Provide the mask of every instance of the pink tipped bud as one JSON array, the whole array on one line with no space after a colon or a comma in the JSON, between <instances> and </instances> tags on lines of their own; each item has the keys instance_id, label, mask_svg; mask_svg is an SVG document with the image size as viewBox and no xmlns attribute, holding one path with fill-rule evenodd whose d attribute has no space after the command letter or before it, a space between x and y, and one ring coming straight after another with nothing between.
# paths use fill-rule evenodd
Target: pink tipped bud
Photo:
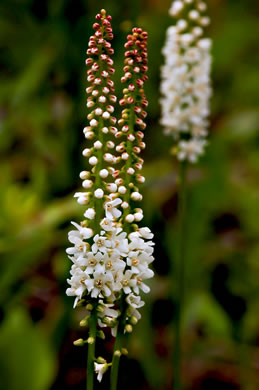
<instances>
[{"instance_id":1,"label":"pink tipped bud","mask_svg":"<svg viewBox=\"0 0 259 390\"><path fill-rule=\"evenodd\" d=\"M117 97L115 95L111 95L110 94L109 99L112 103L115 103L117 101Z\"/></svg>"},{"instance_id":2,"label":"pink tipped bud","mask_svg":"<svg viewBox=\"0 0 259 390\"><path fill-rule=\"evenodd\" d=\"M106 78L110 75L109 74L108 72L104 70L104 71L101 72L101 76L105 78Z\"/></svg>"},{"instance_id":3,"label":"pink tipped bud","mask_svg":"<svg viewBox=\"0 0 259 390\"><path fill-rule=\"evenodd\" d=\"M110 141L109 140L106 144L106 145L109 149L113 149L115 146L114 142Z\"/></svg>"},{"instance_id":4,"label":"pink tipped bud","mask_svg":"<svg viewBox=\"0 0 259 390\"><path fill-rule=\"evenodd\" d=\"M92 66L92 70L96 72L97 71L99 70L99 65L96 63L95 62Z\"/></svg>"},{"instance_id":5,"label":"pink tipped bud","mask_svg":"<svg viewBox=\"0 0 259 390\"><path fill-rule=\"evenodd\" d=\"M88 94L92 93L93 89L93 86L89 86L91 87L87 87L86 90L87 94Z\"/></svg>"},{"instance_id":6,"label":"pink tipped bud","mask_svg":"<svg viewBox=\"0 0 259 390\"><path fill-rule=\"evenodd\" d=\"M142 168L142 164L138 163L137 164L136 162L135 167L137 170L141 170Z\"/></svg>"},{"instance_id":7,"label":"pink tipped bud","mask_svg":"<svg viewBox=\"0 0 259 390\"><path fill-rule=\"evenodd\" d=\"M93 55L97 55L99 53L99 49L97 47L93 47L91 50L91 52Z\"/></svg>"},{"instance_id":8,"label":"pink tipped bud","mask_svg":"<svg viewBox=\"0 0 259 390\"><path fill-rule=\"evenodd\" d=\"M136 134L139 139L143 139L144 137L144 133L140 131L136 131L138 132Z\"/></svg>"},{"instance_id":9,"label":"pink tipped bud","mask_svg":"<svg viewBox=\"0 0 259 390\"><path fill-rule=\"evenodd\" d=\"M142 104L143 107L147 107L148 105L148 101L145 99L143 99Z\"/></svg>"},{"instance_id":10,"label":"pink tipped bud","mask_svg":"<svg viewBox=\"0 0 259 390\"><path fill-rule=\"evenodd\" d=\"M118 178L115 180L115 184L118 186L122 184L123 183L123 179L119 178Z\"/></svg>"},{"instance_id":11,"label":"pink tipped bud","mask_svg":"<svg viewBox=\"0 0 259 390\"><path fill-rule=\"evenodd\" d=\"M125 152L124 153L123 152L121 156L122 160L126 160L124 161L128 160L129 156L129 154Z\"/></svg>"},{"instance_id":12,"label":"pink tipped bud","mask_svg":"<svg viewBox=\"0 0 259 390\"><path fill-rule=\"evenodd\" d=\"M137 85L140 89L144 84L144 83L142 79L138 79L137 81Z\"/></svg>"},{"instance_id":13,"label":"pink tipped bud","mask_svg":"<svg viewBox=\"0 0 259 390\"><path fill-rule=\"evenodd\" d=\"M102 96L99 97L98 101L101 103L105 103L107 99L106 98L106 97L102 95Z\"/></svg>"},{"instance_id":14,"label":"pink tipped bud","mask_svg":"<svg viewBox=\"0 0 259 390\"><path fill-rule=\"evenodd\" d=\"M85 60L85 64L87 65L91 65L93 63L93 59L92 58L88 58Z\"/></svg>"},{"instance_id":15,"label":"pink tipped bud","mask_svg":"<svg viewBox=\"0 0 259 390\"><path fill-rule=\"evenodd\" d=\"M134 91L135 90L135 86L132 84L131 83L128 87L129 92L130 91Z\"/></svg>"},{"instance_id":16,"label":"pink tipped bud","mask_svg":"<svg viewBox=\"0 0 259 390\"><path fill-rule=\"evenodd\" d=\"M107 106L107 110L109 113L113 113L114 111L114 107L110 105Z\"/></svg>"},{"instance_id":17,"label":"pink tipped bud","mask_svg":"<svg viewBox=\"0 0 259 390\"><path fill-rule=\"evenodd\" d=\"M115 134L117 133L117 128L113 126L110 126L109 129L110 133Z\"/></svg>"},{"instance_id":18,"label":"pink tipped bud","mask_svg":"<svg viewBox=\"0 0 259 390\"><path fill-rule=\"evenodd\" d=\"M135 107L134 109L135 113L141 113L142 109L140 107L136 106Z\"/></svg>"},{"instance_id":19,"label":"pink tipped bud","mask_svg":"<svg viewBox=\"0 0 259 390\"><path fill-rule=\"evenodd\" d=\"M116 146L116 150L118 153L122 153L125 149L124 145L120 144Z\"/></svg>"},{"instance_id":20,"label":"pink tipped bud","mask_svg":"<svg viewBox=\"0 0 259 390\"><path fill-rule=\"evenodd\" d=\"M145 177L140 175L137 175L137 181L140 183L144 183L145 181Z\"/></svg>"},{"instance_id":21,"label":"pink tipped bud","mask_svg":"<svg viewBox=\"0 0 259 390\"><path fill-rule=\"evenodd\" d=\"M94 83L96 85L100 85L102 83L102 79L100 78L95 78Z\"/></svg>"},{"instance_id":22,"label":"pink tipped bud","mask_svg":"<svg viewBox=\"0 0 259 390\"><path fill-rule=\"evenodd\" d=\"M130 97L127 98L127 103L130 104L134 103L134 98L130 96Z\"/></svg>"},{"instance_id":23,"label":"pink tipped bud","mask_svg":"<svg viewBox=\"0 0 259 390\"><path fill-rule=\"evenodd\" d=\"M135 140L135 136L133 134L129 134L127 137L128 140L132 142Z\"/></svg>"},{"instance_id":24,"label":"pink tipped bud","mask_svg":"<svg viewBox=\"0 0 259 390\"><path fill-rule=\"evenodd\" d=\"M113 61L111 58L107 57L107 62L106 60L107 64L107 65L112 66L114 62Z\"/></svg>"},{"instance_id":25,"label":"pink tipped bud","mask_svg":"<svg viewBox=\"0 0 259 390\"><path fill-rule=\"evenodd\" d=\"M120 171L118 170L114 170L113 174L111 175L115 178L118 177L120 175Z\"/></svg>"},{"instance_id":26,"label":"pink tipped bud","mask_svg":"<svg viewBox=\"0 0 259 390\"><path fill-rule=\"evenodd\" d=\"M103 87L102 91L103 91L104 94L108 94L110 91L108 87Z\"/></svg>"},{"instance_id":27,"label":"pink tipped bud","mask_svg":"<svg viewBox=\"0 0 259 390\"><path fill-rule=\"evenodd\" d=\"M133 151L137 154L138 154L142 151L141 150L139 147L135 146L134 145Z\"/></svg>"},{"instance_id":28,"label":"pink tipped bud","mask_svg":"<svg viewBox=\"0 0 259 390\"><path fill-rule=\"evenodd\" d=\"M131 167L130 166L127 170L127 172L129 175L133 175L135 172L135 170Z\"/></svg>"},{"instance_id":29,"label":"pink tipped bud","mask_svg":"<svg viewBox=\"0 0 259 390\"><path fill-rule=\"evenodd\" d=\"M110 123L113 125L115 125L117 121L116 117L112 117L111 115L110 119Z\"/></svg>"}]
</instances>

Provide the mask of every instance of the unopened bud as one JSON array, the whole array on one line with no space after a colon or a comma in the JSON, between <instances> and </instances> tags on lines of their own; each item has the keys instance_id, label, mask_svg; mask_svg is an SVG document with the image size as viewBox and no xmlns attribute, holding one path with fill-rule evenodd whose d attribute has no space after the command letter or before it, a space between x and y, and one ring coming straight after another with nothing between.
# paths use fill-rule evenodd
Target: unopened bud
<instances>
[{"instance_id":1,"label":"unopened bud","mask_svg":"<svg viewBox=\"0 0 259 390\"><path fill-rule=\"evenodd\" d=\"M133 330L133 329L132 325L128 324L125 326L125 330L127 333L131 333Z\"/></svg>"},{"instance_id":2,"label":"unopened bud","mask_svg":"<svg viewBox=\"0 0 259 390\"><path fill-rule=\"evenodd\" d=\"M130 322L132 325L136 325L138 321L137 317L133 316L130 318Z\"/></svg>"},{"instance_id":3,"label":"unopened bud","mask_svg":"<svg viewBox=\"0 0 259 390\"><path fill-rule=\"evenodd\" d=\"M97 337L98 337L103 340L105 339L105 335L103 331L102 330L98 330L100 331L97 331Z\"/></svg>"},{"instance_id":4,"label":"unopened bud","mask_svg":"<svg viewBox=\"0 0 259 390\"><path fill-rule=\"evenodd\" d=\"M97 363L101 364L105 364L107 361L102 357L98 357L96 360Z\"/></svg>"},{"instance_id":5,"label":"unopened bud","mask_svg":"<svg viewBox=\"0 0 259 390\"><path fill-rule=\"evenodd\" d=\"M93 310L93 305L89 303L86 305L86 309L90 311Z\"/></svg>"},{"instance_id":6,"label":"unopened bud","mask_svg":"<svg viewBox=\"0 0 259 390\"><path fill-rule=\"evenodd\" d=\"M91 337L90 336L87 340L87 343L90 344L94 344L95 340L95 338Z\"/></svg>"},{"instance_id":7,"label":"unopened bud","mask_svg":"<svg viewBox=\"0 0 259 390\"><path fill-rule=\"evenodd\" d=\"M81 338L79 339L74 341L73 344L76 346L83 346L85 343L83 339Z\"/></svg>"},{"instance_id":8,"label":"unopened bud","mask_svg":"<svg viewBox=\"0 0 259 390\"><path fill-rule=\"evenodd\" d=\"M88 324L89 317L88 316L84 318L80 321L79 325L82 327L86 327Z\"/></svg>"}]
</instances>

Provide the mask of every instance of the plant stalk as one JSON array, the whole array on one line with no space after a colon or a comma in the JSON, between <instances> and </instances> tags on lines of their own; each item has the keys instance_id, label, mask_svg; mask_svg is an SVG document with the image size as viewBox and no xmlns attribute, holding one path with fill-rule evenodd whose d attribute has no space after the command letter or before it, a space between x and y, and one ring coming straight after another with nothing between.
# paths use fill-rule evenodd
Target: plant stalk
<instances>
[{"instance_id":1,"label":"plant stalk","mask_svg":"<svg viewBox=\"0 0 259 390\"><path fill-rule=\"evenodd\" d=\"M87 367L87 373L86 390L94 390L94 370L95 350L96 339L97 327L97 316L96 309L93 309L91 315L89 319L89 338L93 338L94 342L92 343L88 343L88 348Z\"/></svg>"},{"instance_id":2,"label":"plant stalk","mask_svg":"<svg viewBox=\"0 0 259 390\"><path fill-rule=\"evenodd\" d=\"M177 301L176 307L175 330L175 337L174 360L174 390L182 390L181 372L182 352L181 342L182 326L182 314L184 303L185 277L186 257L185 253L186 243L186 185L187 162L181 162L180 169L179 197L178 209L179 233L179 245L178 252L176 270L177 268L177 291L176 295Z\"/></svg>"},{"instance_id":3,"label":"plant stalk","mask_svg":"<svg viewBox=\"0 0 259 390\"><path fill-rule=\"evenodd\" d=\"M119 321L116 339L115 341L113 355L111 371L110 384L110 390L117 390L118 376L119 369L119 365L123 340L125 321L125 317L124 298L125 300L124 294L121 299L121 315L119 319Z\"/></svg>"}]
</instances>

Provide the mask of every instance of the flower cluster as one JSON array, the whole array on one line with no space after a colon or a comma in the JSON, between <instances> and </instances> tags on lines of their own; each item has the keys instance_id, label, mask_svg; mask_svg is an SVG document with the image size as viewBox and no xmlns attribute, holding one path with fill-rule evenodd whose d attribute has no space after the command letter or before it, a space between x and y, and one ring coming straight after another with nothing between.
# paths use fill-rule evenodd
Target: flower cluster
<instances>
[{"instance_id":1,"label":"flower cluster","mask_svg":"<svg viewBox=\"0 0 259 390\"><path fill-rule=\"evenodd\" d=\"M123 200L122 206L124 210L123 219L126 223L138 222L142 220L143 216L143 212L141 208L133 208L131 203L136 203L143 199L138 187L140 183L144 183L145 179L140 173L143 165L143 160L139 155L145 147L145 143L143 141L144 135L143 131L146 127L144 120L147 114L145 110L148 104L145 96L143 87L145 82L148 78L146 74L148 69L147 64L147 32L135 27L127 38L124 65L124 76L120 79L124 86L123 92L124 96L119 102L123 109L121 117L118 123L121 128L122 140L116 149L121 155L121 159L125 162L121 170L120 177L121 186L118 188Z\"/></svg>"},{"instance_id":2,"label":"flower cluster","mask_svg":"<svg viewBox=\"0 0 259 390\"><path fill-rule=\"evenodd\" d=\"M208 123L209 107L209 99L211 95L210 79L211 59L210 51L211 45L211 40L204 37L204 29L210 22L209 18L204 14L207 8L205 3L201 0L174 0L168 13L176 19L175 25L168 28L166 41L163 51L165 58L165 64L162 68L161 97L162 117L161 122L165 129L165 134L169 134L173 136L177 146L173 150L179 160L186 160L193 163L197 161L199 156L203 154L206 141Z\"/></svg>"},{"instance_id":3,"label":"flower cluster","mask_svg":"<svg viewBox=\"0 0 259 390\"><path fill-rule=\"evenodd\" d=\"M109 41L113 38L110 18L103 9L96 17L97 21L93 26L96 33L90 38L87 61L89 86L86 90L88 94L87 107L92 111L88 114L89 126L84 128L85 138L91 142L91 147L83 149L83 154L88 160L90 169L81 172L82 185L87 191L75 193L79 204L86 205L85 218L80 224L72 222L76 229L69 232L68 238L72 245L67 251L72 264L67 295L75 297L74 307L83 304L88 311L86 318L81 322L84 326L95 309L99 326L103 327L108 326L112 329L112 334L116 336L119 320L123 317L124 331L131 332L140 317L138 309L144 305L140 295L140 291L147 293L150 289L144 282L153 276L153 271L148 267L153 260L153 235L148 227L138 227L137 223L143 218L143 211L134 204L142 199L138 186L145 178L139 174L144 161L138 155L145 146L142 131L146 126L143 120L146 116L147 101L144 94L143 85L147 78L147 51L146 47L147 33L136 27L127 38L123 82L126 86L123 91L124 95L119 104L124 107L119 122L120 130L115 127L117 119L113 116L115 99L114 84L111 78L114 72L112 57L113 50ZM96 362L95 367L99 380L108 366L105 362ZM116 139L121 139L119 145Z\"/></svg>"}]
</instances>

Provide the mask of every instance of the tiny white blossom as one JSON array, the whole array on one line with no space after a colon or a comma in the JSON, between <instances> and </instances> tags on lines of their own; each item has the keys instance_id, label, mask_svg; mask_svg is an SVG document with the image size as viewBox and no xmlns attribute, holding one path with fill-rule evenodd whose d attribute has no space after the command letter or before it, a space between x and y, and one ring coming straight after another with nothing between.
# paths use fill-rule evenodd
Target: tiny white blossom
<instances>
[{"instance_id":1,"label":"tiny white blossom","mask_svg":"<svg viewBox=\"0 0 259 390\"><path fill-rule=\"evenodd\" d=\"M134 308L139 308L143 306L144 306L144 302L142 301L141 300L140 296L135 295L132 293L128 295L126 299L127 303Z\"/></svg>"},{"instance_id":2,"label":"tiny white blossom","mask_svg":"<svg viewBox=\"0 0 259 390\"><path fill-rule=\"evenodd\" d=\"M94 363L94 369L97 374L99 375L97 375L97 379L100 383L101 382L103 375L107 370L109 366L108 365L107 363L100 364L95 362Z\"/></svg>"},{"instance_id":3,"label":"tiny white blossom","mask_svg":"<svg viewBox=\"0 0 259 390\"><path fill-rule=\"evenodd\" d=\"M113 220L113 219L117 219L121 216L122 212L121 211L117 209L117 205L118 207L122 202L123 201L119 198L115 198L117 199L110 201L105 204L105 210L106 218Z\"/></svg>"}]
</instances>

